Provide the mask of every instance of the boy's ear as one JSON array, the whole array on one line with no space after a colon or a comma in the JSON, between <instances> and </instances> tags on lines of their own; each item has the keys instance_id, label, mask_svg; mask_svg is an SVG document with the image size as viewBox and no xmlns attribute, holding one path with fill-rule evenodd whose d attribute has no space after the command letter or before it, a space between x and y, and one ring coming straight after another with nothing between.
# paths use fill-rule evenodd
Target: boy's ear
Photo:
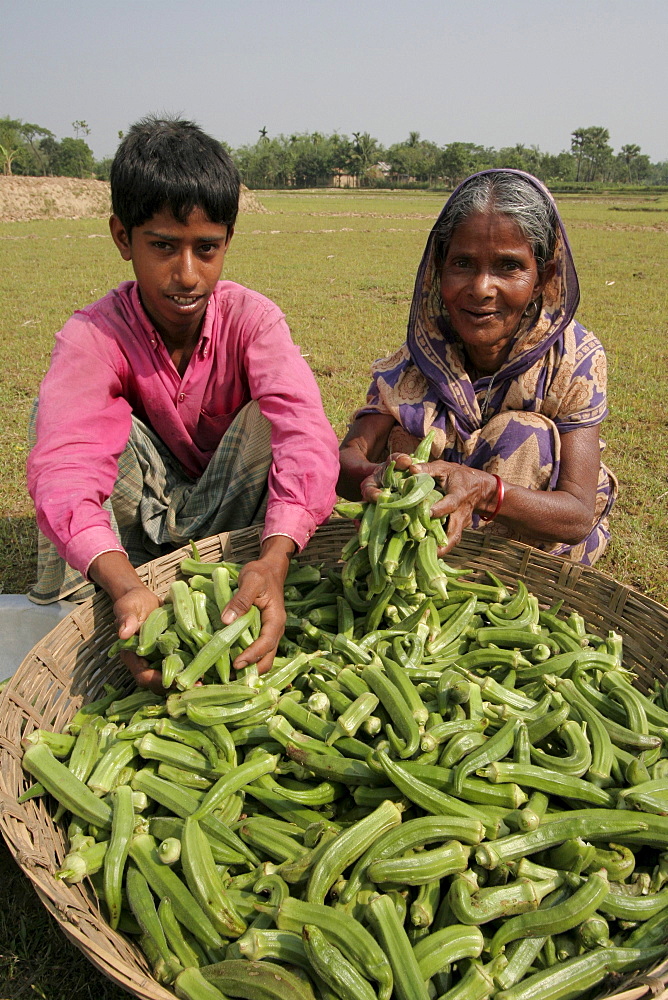
<instances>
[{"instance_id":1,"label":"boy's ear","mask_svg":"<svg viewBox=\"0 0 668 1000\"><path fill-rule=\"evenodd\" d=\"M132 251L130 238L129 234L116 214L112 214L109 220L109 225L112 238L124 260L129 261L132 259Z\"/></svg>"}]
</instances>

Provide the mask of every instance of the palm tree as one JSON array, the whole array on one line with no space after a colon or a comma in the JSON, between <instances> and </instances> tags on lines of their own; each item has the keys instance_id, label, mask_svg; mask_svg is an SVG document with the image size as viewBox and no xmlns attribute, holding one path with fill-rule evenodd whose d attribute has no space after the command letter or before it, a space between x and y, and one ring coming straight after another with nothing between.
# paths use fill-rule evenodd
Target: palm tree
<instances>
[{"instance_id":1,"label":"palm tree","mask_svg":"<svg viewBox=\"0 0 668 1000\"><path fill-rule=\"evenodd\" d=\"M352 158L353 162L353 173L357 175L360 183L373 160L377 152L378 145L378 141L367 132L352 132L355 141Z\"/></svg>"},{"instance_id":2,"label":"palm tree","mask_svg":"<svg viewBox=\"0 0 668 1000\"><path fill-rule=\"evenodd\" d=\"M636 144L626 144L621 149L621 155L627 166L629 183L632 183L631 163L640 155L641 147Z\"/></svg>"},{"instance_id":3,"label":"palm tree","mask_svg":"<svg viewBox=\"0 0 668 1000\"><path fill-rule=\"evenodd\" d=\"M580 176L581 162L586 142L586 130L583 128L577 128L571 135L571 151L577 154L577 168L576 181L580 181Z\"/></svg>"}]
</instances>

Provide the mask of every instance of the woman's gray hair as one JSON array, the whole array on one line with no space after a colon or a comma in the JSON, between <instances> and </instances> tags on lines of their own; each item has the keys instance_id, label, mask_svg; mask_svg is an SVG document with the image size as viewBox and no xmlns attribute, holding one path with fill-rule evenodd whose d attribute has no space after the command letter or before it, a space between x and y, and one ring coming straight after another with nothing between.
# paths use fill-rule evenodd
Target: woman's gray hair
<instances>
[{"instance_id":1,"label":"woman's gray hair","mask_svg":"<svg viewBox=\"0 0 668 1000\"><path fill-rule=\"evenodd\" d=\"M491 212L505 215L514 220L533 251L540 272L552 258L555 250L558 225L557 214L551 202L533 183L521 176L510 172L500 172L476 175L465 181L451 199L435 235L435 254L438 265L443 263L455 229L473 214Z\"/></svg>"}]
</instances>

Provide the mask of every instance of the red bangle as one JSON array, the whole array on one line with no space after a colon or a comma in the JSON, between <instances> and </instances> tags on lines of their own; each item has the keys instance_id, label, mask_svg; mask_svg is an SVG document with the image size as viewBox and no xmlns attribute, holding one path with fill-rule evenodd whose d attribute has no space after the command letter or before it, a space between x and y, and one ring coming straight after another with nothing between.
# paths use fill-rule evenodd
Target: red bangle
<instances>
[{"instance_id":1,"label":"red bangle","mask_svg":"<svg viewBox=\"0 0 668 1000\"><path fill-rule=\"evenodd\" d=\"M483 514L478 515L483 522L491 522L498 514L504 499L505 493L505 489L504 484L500 476L493 474L497 484L496 505L491 515Z\"/></svg>"}]
</instances>

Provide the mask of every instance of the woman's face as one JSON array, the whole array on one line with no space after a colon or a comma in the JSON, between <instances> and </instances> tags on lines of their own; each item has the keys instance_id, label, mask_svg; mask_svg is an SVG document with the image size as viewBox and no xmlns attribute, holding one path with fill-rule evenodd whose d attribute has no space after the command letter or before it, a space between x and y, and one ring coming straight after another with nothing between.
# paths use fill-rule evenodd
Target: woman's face
<instances>
[{"instance_id":1,"label":"woman's face","mask_svg":"<svg viewBox=\"0 0 668 1000\"><path fill-rule=\"evenodd\" d=\"M539 274L533 250L515 222L506 215L492 213L474 213L454 230L441 273L441 296L452 326L461 339L472 362L483 371L494 371L503 363L527 306L540 295L545 281Z\"/></svg>"}]
</instances>

